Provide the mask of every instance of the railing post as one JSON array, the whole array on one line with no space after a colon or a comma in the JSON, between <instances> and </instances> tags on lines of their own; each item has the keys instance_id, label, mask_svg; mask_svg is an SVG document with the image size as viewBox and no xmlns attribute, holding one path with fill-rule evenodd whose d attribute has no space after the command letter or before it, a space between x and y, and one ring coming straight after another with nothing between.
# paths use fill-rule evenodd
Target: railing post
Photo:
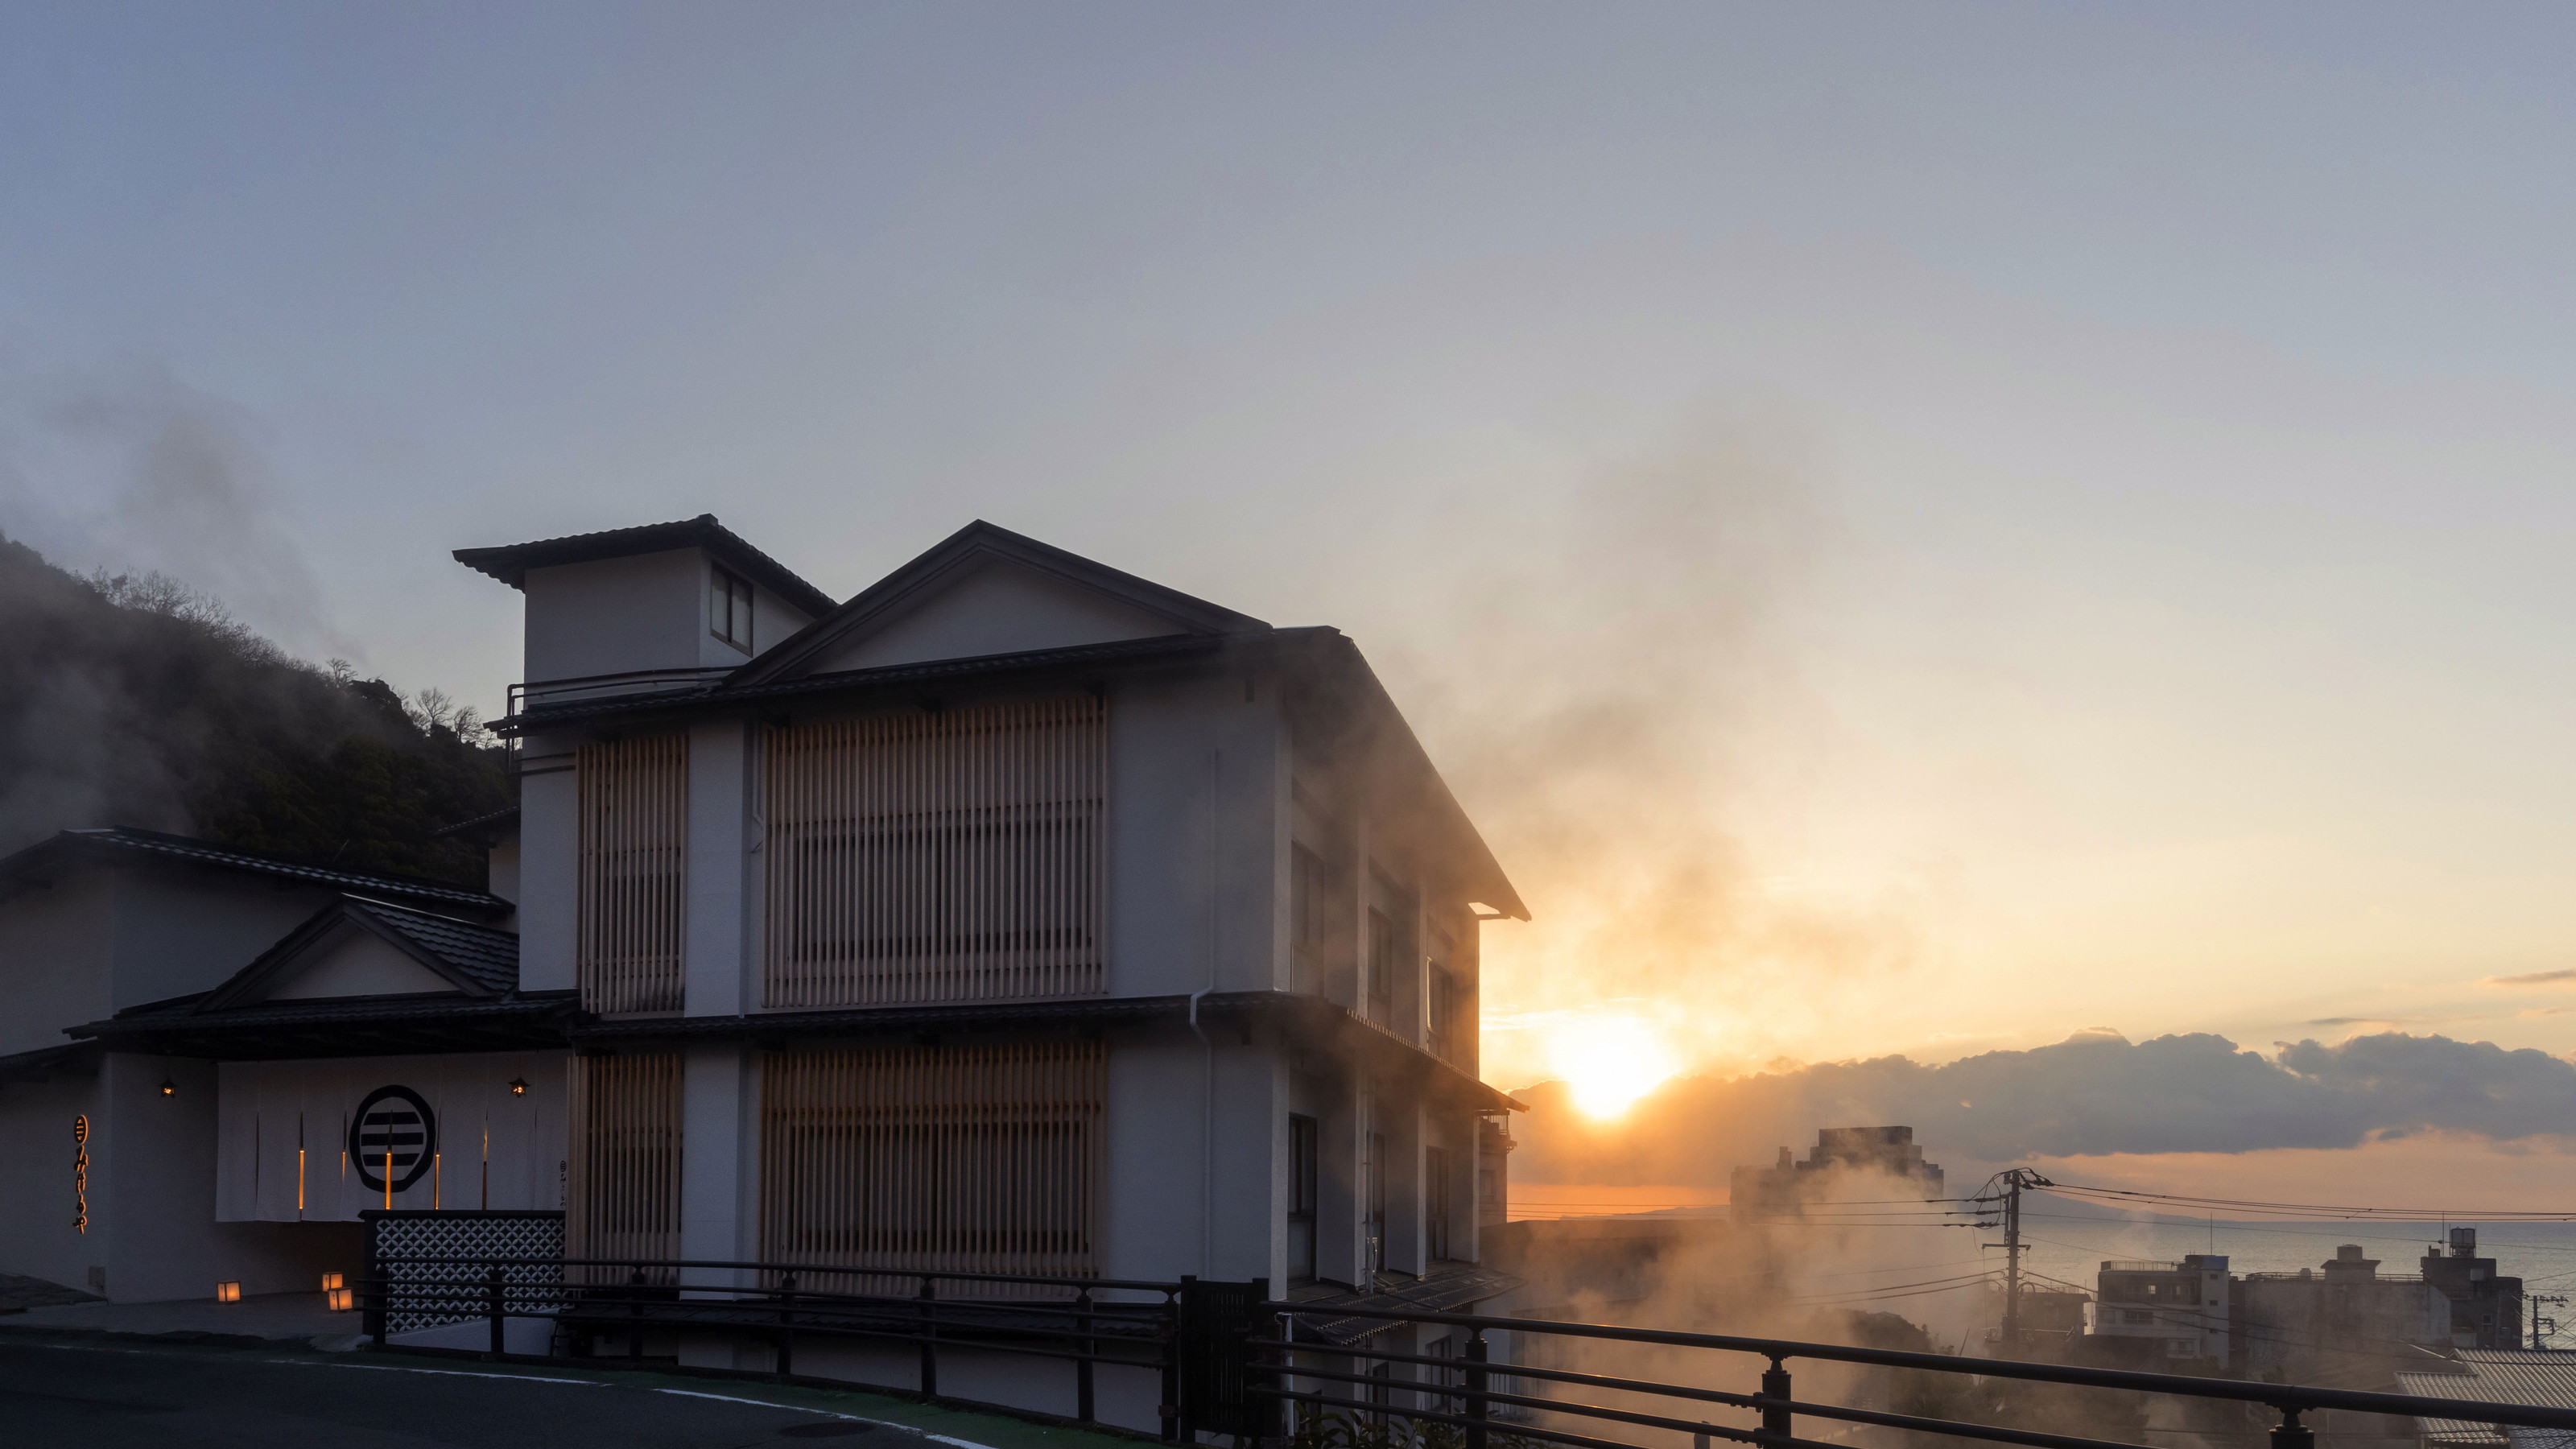
<instances>
[{"instance_id":1,"label":"railing post","mask_svg":"<svg viewBox=\"0 0 2576 1449\"><path fill-rule=\"evenodd\" d=\"M640 1361L643 1356L644 1328L643 1324L645 1271L639 1264L631 1270L629 1284L630 1323L629 1342L629 1358Z\"/></svg>"},{"instance_id":2,"label":"railing post","mask_svg":"<svg viewBox=\"0 0 2576 1449\"><path fill-rule=\"evenodd\" d=\"M1166 1297L1161 1369L1160 1438L1177 1443L1181 1436L1180 1412L1179 1351L1180 1310L1176 1290L1166 1288Z\"/></svg>"},{"instance_id":3,"label":"railing post","mask_svg":"<svg viewBox=\"0 0 2576 1449\"><path fill-rule=\"evenodd\" d=\"M497 1265L488 1270L486 1279L487 1309L489 1328L489 1348L486 1358L497 1359L503 1355L505 1343L505 1323L504 1270Z\"/></svg>"},{"instance_id":4,"label":"railing post","mask_svg":"<svg viewBox=\"0 0 2576 1449\"><path fill-rule=\"evenodd\" d=\"M1465 1372L1466 1416L1470 1421L1465 1430L1465 1449L1487 1449L1489 1408L1487 1394L1489 1389L1488 1372L1485 1366L1489 1360L1489 1347L1483 1328L1479 1326L1472 1330L1464 1349L1464 1355L1469 1365Z\"/></svg>"},{"instance_id":5,"label":"railing post","mask_svg":"<svg viewBox=\"0 0 2576 1449\"><path fill-rule=\"evenodd\" d=\"M1097 1352L1097 1339L1089 1333L1093 1325L1091 1288L1086 1284L1077 1291L1076 1310L1081 1335L1076 1339L1078 1351L1082 1356L1077 1361L1077 1420L1087 1423L1096 1421L1094 1357Z\"/></svg>"},{"instance_id":6,"label":"railing post","mask_svg":"<svg viewBox=\"0 0 2576 1449\"><path fill-rule=\"evenodd\" d=\"M2300 1424L2300 1407L2283 1405L2279 1407L2283 1420L2270 1430L2270 1449L2315 1449L2315 1430Z\"/></svg>"},{"instance_id":7,"label":"railing post","mask_svg":"<svg viewBox=\"0 0 2576 1449\"><path fill-rule=\"evenodd\" d=\"M779 1331L777 1337L776 1376L783 1380L793 1375L794 1329L793 1313L795 1300L796 1278L792 1272L782 1276L779 1306Z\"/></svg>"},{"instance_id":8,"label":"railing post","mask_svg":"<svg viewBox=\"0 0 2576 1449\"><path fill-rule=\"evenodd\" d=\"M924 1273L918 1293L921 1333L919 1351L919 1391L925 1398L937 1396L936 1321L932 1304L935 1299L935 1279Z\"/></svg>"},{"instance_id":9,"label":"railing post","mask_svg":"<svg viewBox=\"0 0 2576 1449\"><path fill-rule=\"evenodd\" d=\"M1792 1413L1786 1406L1792 1394L1792 1380L1782 1357L1773 1355L1770 1368L1761 1376L1758 1398L1772 1401L1764 1404L1761 1413L1761 1431L1766 1437L1781 1441L1794 1437Z\"/></svg>"}]
</instances>

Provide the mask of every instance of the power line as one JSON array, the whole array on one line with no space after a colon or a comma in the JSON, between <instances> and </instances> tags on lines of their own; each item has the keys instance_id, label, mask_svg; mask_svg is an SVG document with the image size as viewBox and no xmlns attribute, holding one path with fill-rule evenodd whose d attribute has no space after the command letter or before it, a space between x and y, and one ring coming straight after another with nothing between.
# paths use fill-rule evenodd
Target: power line
<instances>
[{"instance_id":1,"label":"power line","mask_svg":"<svg viewBox=\"0 0 2576 1449\"><path fill-rule=\"evenodd\" d=\"M2266 1214L2311 1213L2329 1217L2370 1218L2396 1218L2409 1221L2507 1222L2576 1221L2576 1212L2503 1211L2497 1212L2464 1212L2452 1209L2395 1208L2285 1203L2151 1192L2073 1184L2054 1184L2056 1191L2073 1196L2168 1202L2206 1209L2227 1208Z\"/></svg>"}]
</instances>

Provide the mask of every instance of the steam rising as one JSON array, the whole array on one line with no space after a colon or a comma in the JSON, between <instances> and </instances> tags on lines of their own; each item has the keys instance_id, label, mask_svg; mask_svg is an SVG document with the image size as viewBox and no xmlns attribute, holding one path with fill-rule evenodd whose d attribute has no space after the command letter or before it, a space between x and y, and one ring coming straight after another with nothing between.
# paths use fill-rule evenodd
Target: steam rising
<instances>
[{"instance_id":1,"label":"steam rising","mask_svg":"<svg viewBox=\"0 0 2576 1449\"><path fill-rule=\"evenodd\" d=\"M1768 884L1741 828L1746 811L1799 792L1829 725L1798 679L1798 636L1835 538L1817 491L1818 464L1783 431L1747 425L1665 461L1584 468L1553 506L1500 521L1480 511L1472 549L1455 559L1449 615L1426 621L1441 649L1371 647L1387 664L1432 753L1529 901L1535 921L1483 933L1487 1077L1505 1084L1608 1068L1634 1077L1709 1062L1763 1060L1811 1018L1815 983L1900 966L1912 957L1913 930L1902 903L1809 901ZM1653 1083L1601 1087L1603 1109Z\"/></svg>"},{"instance_id":2,"label":"steam rising","mask_svg":"<svg viewBox=\"0 0 2576 1449\"><path fill-rule=\"evenodd\" d=\"M166 576L197 597L219 599L256 629L318 653L358 655L357 645L325 624L312 572L278 516L272 479L255 421L237 407L183 385L159 369L138 366L116 377L50 386L21 406L0 440L0 530L74 567Z\"/></svg>"}]
</instances>

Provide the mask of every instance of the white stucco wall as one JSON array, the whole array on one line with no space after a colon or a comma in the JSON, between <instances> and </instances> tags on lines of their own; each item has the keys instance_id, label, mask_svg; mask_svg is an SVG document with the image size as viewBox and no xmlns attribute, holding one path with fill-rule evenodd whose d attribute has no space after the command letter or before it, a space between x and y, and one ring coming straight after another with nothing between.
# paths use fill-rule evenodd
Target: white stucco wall
<instances>
[{"instance_id":1,"label":"white stucco wall","mask_svg":"<svg viewBox=\"0 0 2576 1449\"><path fill-rule=\"evenodd\" d=\"M546 681L646 670L693 668L712 662L700 642L707 639L707 560L702 550L687 548L533 569L525 574L523 680Z\"/></svg>"},{"instance_id":2,"label":"white stucco wall","mask_svg":"<svg viewBox=\"0 0 2576 1449\"><path fill-rule=\"evenodd\" d=\"M770 590L754 583L752 650L739 649L713 632L713 570L720 565L703 550L692 547L528 570L525 576L524 680L534 682L653 670L730 669L773 647L811 622L809 616Z\"/></svg>"},{"instance_id":3,"label":"white stucco wall","mask_svg":"<svg viewBox=\"0 0 2576 1449\"><path fill-rule=\"evenodd\" d=\"M817 673L1086 645L1185 632L1171 621L1016 563L992 559L908 612L878 623L865 634L826 654L814 666Z\"/></svg>"},{"instance_id":4,"label":"white stucco wall","mask_svg":"<svg viewBox=\"0 0 2576 1449\"><path fill-rule=\"evenodd\" d=\"M751 1009L758 1000L757 980L746 951L749 914L753 908L748 804L756 792L748 720L726 719L692 727L688 732L689 750L683 960L684 1009L687 1015L737 1015Z\"/></svg>"},{"instance_id":5,"label":"white stucco wall","mask_svg":"<svg viewBox=\"0 0 2576 1449\"><path fill-rule=\"evenodd\" d=\"M579 816L573 740L560 736L533 736L523 741L518 785L521 808L518 929L520 938L520 981L522 990L569 990L577 985Z\"/></svg>"},{"instance_id":6,"label":"white stucco wall","mask_svg":"<svg viewBox=\"0 0 2576 1449\"><path fill-rule=\"evenodd\" d=\"M0 1082L0 1194L0 1272L31 1276L73 1288L85 1288L90 1266L105 1267L107 1238L98 1216L104 1185L97 1156L101 1126L97 1076L85 1071L57 1073L43 1082ZM89 1203L92 1220L86 1234L77 1227L74 1120L86 1113L92 1120Z\"/></svg>"},{"instance_id":7,"label":"white stucco wall","mask_svg":"<svg viewBox=\"0 0 2576 1449\"><path fill-rule=\"evenodd\" d=\"M69 1044L62 1028L104 1018L114 1011L109 968L112 955L112 885L106 871L78 873L49 887L24 890L0 902L0 1055Z\"/></svg>"},{"instance_id":8,"label":"white stucco wall","mask_svg":"<svg viewBox=\"0 0 2576 1449\"><path fill-rule=\"evenodd\" d=\"M459 988L395 946L362 928L344 924L337 936L282 979L273 979L261 998L269 1000L311 999L364 995L454 992Z\"/></svg>"},{"instance_id":9,"label":"white stucco wall","mask_svg":"<svg viewBox=\"0 0 2576 1449\"><path fill-rule=\"evenodd\" d=\"M1139 996L1273 989L1279 976L1278 898L1284 827L1277 812L1277 718L1275 708L1258 690L1246 701L1243 677L1232 672L1198 671L1120 680L1111 694L1111 741L1108 995Z\"/></svg>"},{"instance_id":10,"label":"white stucco wall","mask_svg":"<svg viewBox=\"0 0 2576 1449\"><path fill-rule=\"evenodd\" d=\"M288 932L339 898L335 890L267 881L230 872L130 867L115 872L113 922L113 1006L120 1009L214 988L259 956Z\"/></svg>"}]
</instances>

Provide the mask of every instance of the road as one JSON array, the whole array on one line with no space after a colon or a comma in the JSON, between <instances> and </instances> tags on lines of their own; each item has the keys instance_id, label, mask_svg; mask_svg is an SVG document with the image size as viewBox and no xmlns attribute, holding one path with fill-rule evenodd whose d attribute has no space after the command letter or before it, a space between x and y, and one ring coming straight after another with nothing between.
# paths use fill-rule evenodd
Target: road
<instances>
[{"instance_id":1,"label":"road","mask_svg":"<svg viewBox=\"0 0 2576 1449\"><path fill-rule=\"evenodd\" d=\"M0 1336L0 1443L102 1449L256 1446L267 1449L418 1449L422 1446L474 1446L478 1449L733 1449L737 1446L862 1444L867 1449L958 1449L961 1440L998 1449L1106 1449L1118 1442L1101 1436L953 1413L866 1395L664 1375L530 1368L363 1353L118 1342ZM889 1414L908 1416L916 1427L870 1420Z\"/></svg>"}]
</instances>

